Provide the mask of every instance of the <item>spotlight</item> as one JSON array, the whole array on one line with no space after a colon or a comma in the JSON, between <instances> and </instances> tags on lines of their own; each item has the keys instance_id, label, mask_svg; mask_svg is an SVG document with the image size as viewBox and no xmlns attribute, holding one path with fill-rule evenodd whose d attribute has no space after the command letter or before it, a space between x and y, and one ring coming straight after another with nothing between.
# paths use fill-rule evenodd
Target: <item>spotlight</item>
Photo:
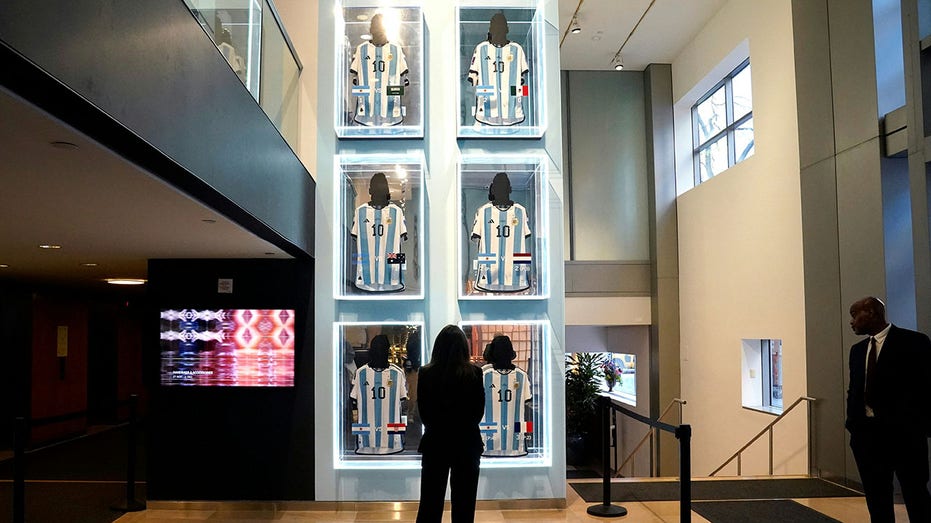
<instances>
[{"instance_id":1,"label":"spotlight","mask_svg":"<svg viewBox=\"0 0 931 523\"><path fill-rule=\"evenodd\" d=\"M578 34L582 32L582 30L579 24L577 17L573 17L572 21L570 25L570 32L573 34Z\"/></svg>"},{"instance_id":2,"label":"spotlight","mask_svg":"<svg viewBox=\"0 0 931 523\"><path fill-rule=\"evenodd\" d=\"M612 65L613 67L616 71L620 71L624 69L624 66L621 59L619 55L614 57L612 61Z\"/></svg>"}]
</instances>

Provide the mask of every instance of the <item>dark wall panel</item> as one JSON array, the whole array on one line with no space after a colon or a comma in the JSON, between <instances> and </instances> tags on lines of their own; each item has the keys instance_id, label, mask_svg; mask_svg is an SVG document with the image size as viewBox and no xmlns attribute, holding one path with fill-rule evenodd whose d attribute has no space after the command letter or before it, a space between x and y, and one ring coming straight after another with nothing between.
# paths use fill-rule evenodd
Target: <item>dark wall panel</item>
<instances>
[{"instance_id":1,"label":"dark wall panel","mask_svg":"<svg viewBox=\"0 0 931 523\"><path fill-rule=\"evenodd\" d=\"M110 126L100 119L101 114L119 123L110 133L128 132L138 139L132 145L153 147L179 166L179 170L138 162L144 167L296 255L313 253L313 210L315 186L312 178L180 0L169 1L73 0L4 0L0 5L0 40L6 46L0 78L5 86L110 147L115 138L101 135ZM61 103L73 95L101 113L95 116L72 110L75 102ZM17 60L36 71L21 71L7 65ZM116 151L134 161L133 155L115 146ZM225 208L231 202L240 212ZM63 92L57 82L69 88Z\"/></svg>"},{"instance_id":2,"label":"dark wall panel","mask_svg":"<svg viewBox=\"0 0 931 523\"><path fill-rule=\"evenodd\" d=\"M145 375L150 394L147 480L148 498L159 500L256 500L313 500L313 336L310 330L313 264L309 261L285 260L150 260L148 286L150 310L144 331ZM295 387L180 387L159 385L159 308L294 308L296 313ZM233 293L220 295L217 291L217 278L233 278Z\"/></svg>"}]
</instances>

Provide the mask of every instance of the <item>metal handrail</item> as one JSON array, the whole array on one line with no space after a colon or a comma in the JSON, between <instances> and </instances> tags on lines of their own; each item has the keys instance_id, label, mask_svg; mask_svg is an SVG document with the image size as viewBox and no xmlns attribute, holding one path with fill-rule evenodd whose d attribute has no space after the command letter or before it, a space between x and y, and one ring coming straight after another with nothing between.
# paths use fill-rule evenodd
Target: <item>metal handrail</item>
<instances>
[{"instance_id":1,"label":"metal handrail","mask_svg":"<svg viewBox=\"0 0 931 523\"><path fill-rule=\"evenodd\" d=\"M762 430L729 458L720 466L708 475L713 476L737 458L737 475L741 476L741 462L740 455L761 437L768 432L769 434L769 475L773 475L773 435L772 428L800 403L807 400L809 407L809 418L811 413L810 404L817 399L806 396L801 396L796 400L786 409ZM808 429L810 437L811 425L810 420Z\"/></svg>"},{"instance_id":2,"label":"metal handrail","mask_svg":"<svg viewBox=\"0 0 931 523\"><path fill-rule=\"evenodd\" d=\"M623 467L627 465L648 440L652 442L656 432L655 428L651 426L648 431L627 457L614 471L614 477L618 477ZM673 398L656 420L661 421L675 404L679 404L679 423L682 423L682 406L686 405L688 401L677 398ZM655 475L654 470L655 463L651 451L651 466L650 464L651 477ZM631 466L631 475L636 477L634 465Z\"/></svg>"}]
</instances>

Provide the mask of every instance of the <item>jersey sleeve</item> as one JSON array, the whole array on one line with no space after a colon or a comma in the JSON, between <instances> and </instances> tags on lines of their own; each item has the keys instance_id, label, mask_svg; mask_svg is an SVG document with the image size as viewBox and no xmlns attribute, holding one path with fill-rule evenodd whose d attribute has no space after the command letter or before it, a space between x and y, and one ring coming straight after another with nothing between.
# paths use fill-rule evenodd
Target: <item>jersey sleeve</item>
<instances>
[{"instance_id":1,"label":"jersey sleeve","mask_svg":"<svg viewBox=\"0 0 931 523\"><path fill-rule=\"evenodd\" d=\"M478 83L479 72L478 69L480 65L480 53L481 45L475 47L475 49L470 63L470 67L468 73L468 80L471 85L477 85Z\"/></svg>"},{"instance_id":2,"label":"jersey sleeve","mask_svg":"<svg viewBox=\"0 0 931 523\"><path fill-rule=\"evenodd\" d=\"M522 397L524 401L528 401L532 399L532 394L529 377L524 371L523 380L522 393L521 397Z\"/></svg>"},{"instance_id":3,"label":"jersey sleeve","mask_svg":"<svg viewBox=\"0 0 931 523\"><path fill-rule=\"evenodd\" d=\"M397 51L398 67L399 75L404 75L408 73L409 69L408 65L406 61L406 57L400 45L396 46Z\"/></svg>"},{"instance_id":4,"label":"jersey sleeve","mask_svg":"<svg viewBox=\"0 0 931 523\"><path fill-rule=\"evenodd\" d=\"M358 237L359 233L359 228L358 219L359 209L357 208L353 214L353 220L350 232L351 236Z\"/></svg>"},{"instance_id":5,"label":"jersey sleeve","mask_svg":"<svg viewBox=\"0 0 931 523\"><path fill-rule=\"evenodd\" d=\"M401 236L406 235L408 232L406 226L406 221L405 216L402 209L398 208L398 216L400 221L399 226L399 230L398 234Z\"/></svg>"},{"instance_id":6,"label":"jersey sleeve","mask_svg":"<svg viewBox=\"0 0 931 523\"><path fill-rule=\"evenodd\" d=\"M360 65L361 57L361 46L356 48L356 49L353 55L350 66L350 73L357 75L359 71L361 64Z\"/></svg>"},{"instance_id":7,"label":"jersey sleeve","mask_svg":"<svg viewBox=\"0 0 931 523\"><path fill-rule=\"evenodd\" d=\"M529 222L529 217L526 208L523 208L523 230L522 232L524 237L529 237L532 233Z\"/></svg>"},{"instance_id":8,"label":"jersey sleeve","mask_svg":"<svg viewBox=\"0 0 931 523\"><path fill-rule=\"evenodd\" d=\"M529 72L529 66L523 48L519 45L517 46L518 52L518 57L520 69L520 74L522 75Z\"/></svg>"},{"instance_id":9,"label":"jersey sleeve","mask_svg":"<svg viewBox=\"0 0 931 523\"><path fill-rule=\"evenodd\" d=\"M350 393L350 398L358 400L360 396L359 392L360 390L360 376L364 369L358 368L352 380L352 385Z\"/></svg>"},{"instance_id":10,"label":"jersey sleeve","mask_svg":"<svg viewBox=\"0 0 931 523\"><path fill-rule=\"evenodd\" d=\"M397 372L399 377L398 382L398 398L407 398L409 397L406 377L403 371L398 367Z\"/></svg>"},{"instance_id":11,"label":"jersey sleeve","mask_svg":"<svg viewBox=\"0 0 931 523\"><path fill-rule=\"evenodd\" d=\"M481 217L482 216L481 207L475 214L471 235L473 238L482 236L483 223Z\"/></svg>"}]
</instances>

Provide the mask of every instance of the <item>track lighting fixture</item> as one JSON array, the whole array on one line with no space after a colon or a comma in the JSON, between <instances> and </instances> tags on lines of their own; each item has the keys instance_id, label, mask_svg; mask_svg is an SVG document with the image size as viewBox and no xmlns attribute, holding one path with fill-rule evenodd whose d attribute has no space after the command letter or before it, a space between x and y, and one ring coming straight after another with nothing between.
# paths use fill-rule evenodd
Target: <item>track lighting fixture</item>
<instances>
[{"instance_id":1,"label":"track lighting fixture","mask_svg":"<svg viewBox=\"0 0 931 523\"><path fill-rule=\"evenodd\" d=\"M621 71L625 68L624 67L620 54L618 54L613 58L612 63L613 68L617 71Z\"/></svg>"},{"instance_id":2,"label":"track lighting fixture","mask_svg":"<svg viewBox=\"0 0 931 523\"><path fill-rule=\"evenodd\" d=\"M578 34L582 32L581 26L579 24L577 16L573 16L570 26L570 32L573 34Z\"/></svg>"}]
</instances>

